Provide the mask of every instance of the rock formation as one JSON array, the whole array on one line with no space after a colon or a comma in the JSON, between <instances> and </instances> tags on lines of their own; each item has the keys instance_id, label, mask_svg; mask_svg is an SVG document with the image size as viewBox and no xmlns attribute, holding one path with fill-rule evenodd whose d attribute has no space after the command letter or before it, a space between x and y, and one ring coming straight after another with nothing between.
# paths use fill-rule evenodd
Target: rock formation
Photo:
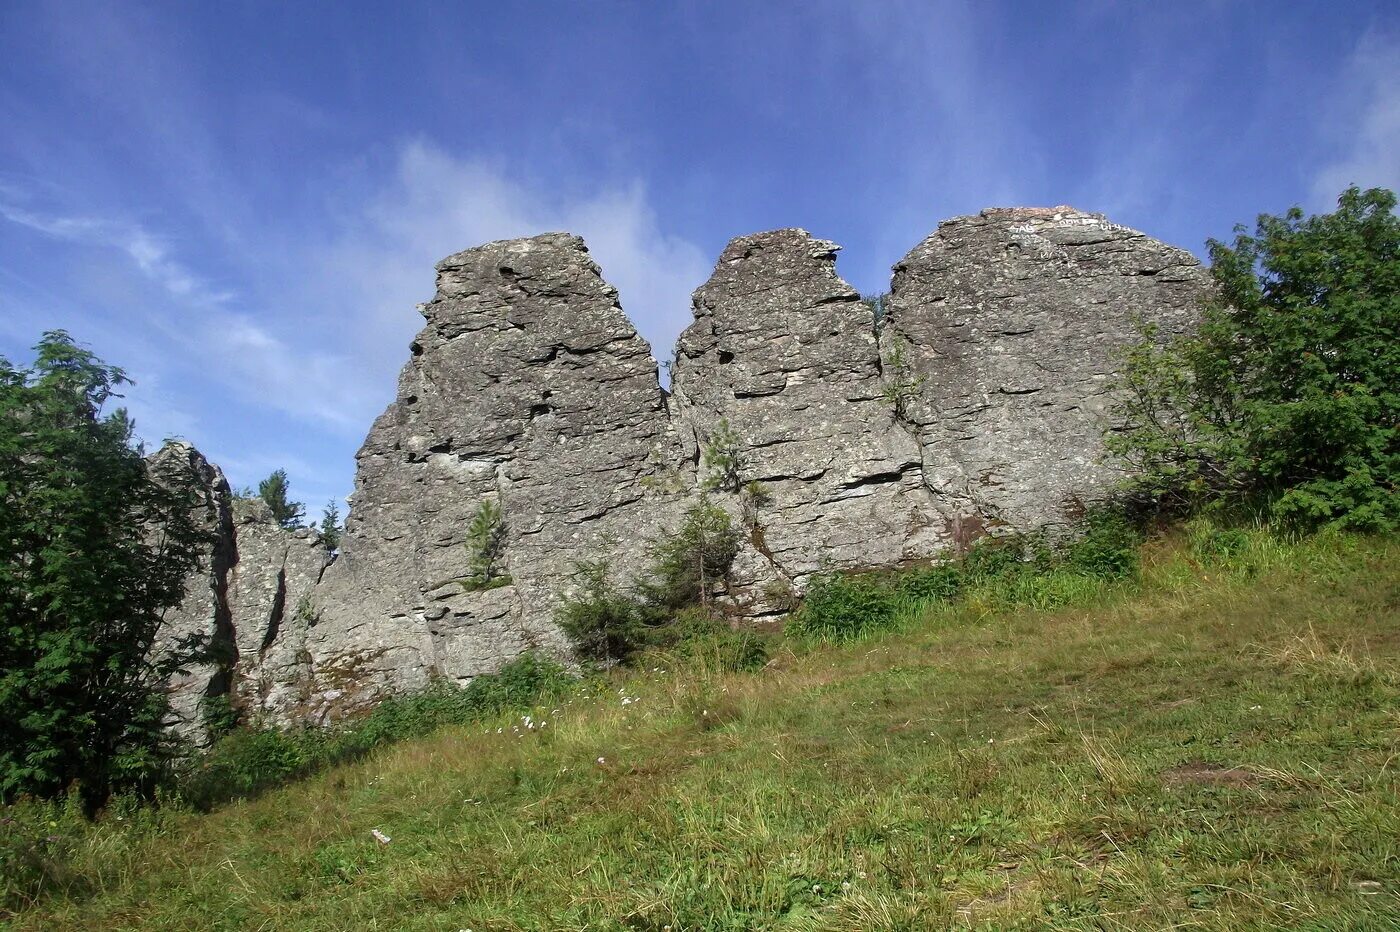
<instances>
[{"instance_id":1,"label":"rock formation","mask_svg":"<svg viewBox=\"0 0 1400 932\"><path fill-rule=\"evenodd\" d=\"M194 519L209 541L200 556L200 566L188 581L183 604L167 612L155 650L170 651L191 637L207 643L211 660L191 665L169 685L174 730L198 742L205 738L203 699L223 695L249 718L281 722L298 720L308 684L305 633L311 591L331 557L317 534L309 529L286 530L278 525L263 502L233 497L222 471L185 441L168 442L147 460L153 478L195 489Z\"/></svg>"},{"instance_id":2,"label":"rock formation","mask_svg":"<svg viewBox=\"0 0 1400 932\"><path fill-rule=\"evenodd\" d=\"M192 489L196 497L193 507L194 524L210 541L199 555L199 567L187 582L184 602L166 612L153 650L165 654L185 650L185 646L198 640L213 646L216 651L232 643L232 633L227 598L228 571L236 559L233 543L229 485L221 471L188 443L176 441L168 443L146 460L151 477L169 487ZM184 674L172 678L169 689L173 728L180 734L197 740L203 737L202 699L207 696L222 695L228 691L228 667L214 661L189 665Z\"/></svg>"},{"instance_id":3,"label":"rock formation","mask_svg":"<svg viewBox=\"0 0 1400 932\"><path fill-rule=\"evenodd\" d=\"M675 460L655 361L578 236L549 234L524 240L488 244L450 257L439 264L437 295L421 309L426 321L399 380L398 398L376 422L358 456L359 469L342 551L317 599L320 620L309 635L318 677L330 685L313 717L334 716L342 699L353 705L378 692L422 685L435 675L463 682L526 650L540 649L565 657L570 649L553 622L554 607L576 561L616 553L620 571L631 569L650 519L642 505L663 464ZM501 509L498 587L472 590L461 581L468 571L467 528L485 501Z\"/></svg>"},{"instance_id":4,"label":"rock formation","mask_svg":"<svg viewBox=\"0 0 1400 932\"><path fill-rule=\"evenodd\" d=\"M1139 319L1156 324L1164 335L1177 334L1192 325L1209 278L1192 255L1095 215L1063 207L1048 209L1002 209L947 221L895 266L883 343L886 359L900 356L890 376L906 386L901 415L913 426L924 451L924 482L951 518L955 536L964 540L993 529L1025 529L1074 520L1085 504L1103 495L1117 476L1101 457L1106 411L1119 351L1137 339Z\"/></svg>"},{"instance_id":5,"label":"rock formation","mask_svg":"<svg viewBox=\"0 0 1400 932\"><path fill-rule=\"evenodd\" d=\"M872 307L834 271L837 246L795 228L736 238L725 249L711 278L694 293L695 322L680 336L674 370L674 414L691 459L702 462L706 444L731 443L732 486L751 513L755 544L781 577L798 583L817 570L891 565L936 554L944 544L942 521L922 480L919 445L897 422L883 377Z\"/></svg>"},{"instance_id":6,"label":"rock formation","mask_svg":"<svg viewBox=\"0 0 1400 932\"><path fill-rule=\"evenodd\" d=\"M836 246L795 228L735 238L694 297L695 320L678 341L671 396L658 383L656 364L579 238L561 233L488 244L445 258L393 402L376 421L359 453L356 485L340 555L332 564L314 533L284 531L251 502L231 504L221 475L185 446L168 455L207 472L209 522L224 535L171 627L219 630L237 650L231 670L201 672L175 690L184 715L188 695L230 688L239 704L277 721L327 722L438 677L464 683L530 649L567 657L571 649L552 619L576 561L608 557L623 580L644 570L649 544L676 525L687 504L704 494L742 521L748 537L732 571L726 604L738 618L778 614L814 573L827 569L887 567L936 557L980 536L1066 523L1111 486L1116 474L1100 457L1117 351L1136 338L1139 317L1171 335L1190 326L1209 279L1192 256L1092 214L1056 208L997 210L945 222L896 266L885 319L835 272Z\"/></svg>"}]
</instances>

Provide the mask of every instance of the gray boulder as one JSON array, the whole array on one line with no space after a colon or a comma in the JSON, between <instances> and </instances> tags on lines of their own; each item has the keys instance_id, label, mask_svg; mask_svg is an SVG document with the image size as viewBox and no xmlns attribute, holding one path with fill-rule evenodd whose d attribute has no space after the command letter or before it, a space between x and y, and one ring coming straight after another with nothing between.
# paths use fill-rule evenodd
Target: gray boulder
<instances>
[{"instance_id":1,"label":"gray boulder","mask_svg":"<svg viewBox=\"0 0 1400 932\"><path fill-rule=\"evenodd\" d=\"M1104 459L1102 439L1121 349L1138 339L1138 318L1157 325L1164 337L1181 333L1195 323L1201 299L1209 292L1209 277L1193 255L1095 215L1061 207L999 209L946 221L895 266L882 342L887 377L901 386L900 413L923 447L923 478L948 519L950 535L961 545L983 534L1063 525L1111 488L1118 474Z\"/></svg>"}]
</instances>

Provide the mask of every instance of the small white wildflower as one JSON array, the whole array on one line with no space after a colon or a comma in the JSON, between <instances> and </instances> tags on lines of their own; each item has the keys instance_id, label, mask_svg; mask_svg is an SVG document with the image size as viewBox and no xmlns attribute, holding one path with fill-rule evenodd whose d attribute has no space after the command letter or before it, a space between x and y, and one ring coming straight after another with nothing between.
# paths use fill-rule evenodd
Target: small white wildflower
<instances>
[{"instance_id":1,"label":"small white wildflower","mask_svg":"<svg viewBox=\"0 0 1400 932\"><path fill-rule=\"evenodd\" d=\"M848 881L843 881L841 887L843 892L848 892L851 888L852 884Z\"/></svg>"}]
</instances>

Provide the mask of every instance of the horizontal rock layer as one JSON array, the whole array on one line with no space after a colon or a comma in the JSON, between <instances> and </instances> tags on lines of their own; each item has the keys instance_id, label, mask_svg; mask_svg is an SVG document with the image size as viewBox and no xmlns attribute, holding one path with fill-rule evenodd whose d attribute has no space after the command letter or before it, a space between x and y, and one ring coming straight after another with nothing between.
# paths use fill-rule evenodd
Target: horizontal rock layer
<instances>
[{"instance_id":1,"label":"horizontal rock layer","mask_svg":"<svg viewBox=\"0 0 1400 932\"><path fill-rule=\"evenodd\" d=\"M868 302L835 274L836 245L794 228L735 238L694 297L694 320L678 341L670 396L660 388L655 362L580 238L561 233L488 244L445 259L393 403L376 421L358 455L356 486L341 550L332 563L313 533L285 531L248 503L232 503L212 466L208 519L224 537L170 627L218 629L236 650L232 669L200 672L175 690L186 719L192 694L231 689L239 704L277 722L327 722L439 677L463 683L533 649L567 659L571 648L552 619L577 561L609 558L619 579L643 573L649 549L702 493L732 512L747 536L723 598L737 616L779 615L819 570L889 567L934 557L983 535L1067 523L1116 480L1101 447L1118 351L1136 338L1139 318L1172 335L1191 326L1209 279L1192 255L1094 215L1066 208L993 210L946 222L897 264L888 300ZM485 573L469 527L496 512Z\"/></svg>"}]
</instances>

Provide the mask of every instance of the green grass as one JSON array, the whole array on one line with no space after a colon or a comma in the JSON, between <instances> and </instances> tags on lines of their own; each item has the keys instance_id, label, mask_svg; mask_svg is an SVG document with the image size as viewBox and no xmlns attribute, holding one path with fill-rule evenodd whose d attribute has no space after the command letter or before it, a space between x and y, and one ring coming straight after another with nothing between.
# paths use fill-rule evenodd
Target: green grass
<instances>
[{"instance_id":1,"label":"green grass","mask_svg":"<svg viewBox=\"0 0 1400 932\"><path fill-rule=\"evenodd\" d=\"M515 718L444 730L213 813L125 811L89 828L57 808L15 807L12 826L61 834L33 855L52 876L47 888L10 920L16 928L357 929L914 929L975 926L1002 929L1383 929L1400 927L1400 549L1393 540L1330 536L1290 544L1260 533L1200 533L1149 543L1136 581L1068 581L1049 609L1019 608L1015 592L971 589L957 605L933 605L900 620L899 630L835 645L781 645L766 669L750 675L681 668L662 659L533 714L534 730Z\"/></svg>"}]
</instances>

